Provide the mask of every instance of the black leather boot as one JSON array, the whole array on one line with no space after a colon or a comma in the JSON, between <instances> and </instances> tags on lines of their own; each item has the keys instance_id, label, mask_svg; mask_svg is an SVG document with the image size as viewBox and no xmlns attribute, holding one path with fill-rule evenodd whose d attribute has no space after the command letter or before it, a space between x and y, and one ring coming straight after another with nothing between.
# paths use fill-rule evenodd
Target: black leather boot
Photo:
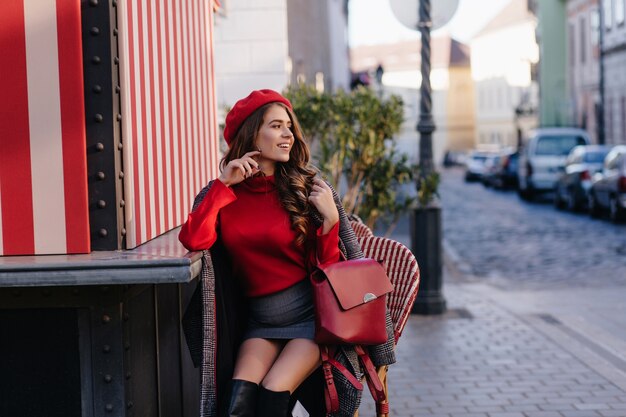
<instances>
[{"instance_id":1,"label":"black leather boot","mask_svg":"<svg viewBox=\"0 0 626 417\"><path fill-rule=\"evenodd\" d=\"M257 412L256 417L287 417L289 412L290 392L286 391L277 392L269 390L262 386L259 386L259 395L257 405Z\"/></svg>"},{"instance_id":2,"label":"black leather boot","mask_svg":"<svg viewBox=\"0 0 626 417\"><path fill-rule=\"evenodd\" d=\"M221 415L223 417L255 417L255 412L257 404L257 400L259 389L259 385L255 383L243 380L234 379L230 381L230 397L227 407Z\"/></svg>"}]
</instances>

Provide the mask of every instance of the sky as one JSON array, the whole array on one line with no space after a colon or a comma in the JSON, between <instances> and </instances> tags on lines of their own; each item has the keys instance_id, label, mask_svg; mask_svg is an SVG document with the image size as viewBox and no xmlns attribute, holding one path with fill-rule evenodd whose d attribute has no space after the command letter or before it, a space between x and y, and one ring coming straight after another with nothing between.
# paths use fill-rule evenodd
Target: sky
<instances>
[{"instance_id":1,"label":"sky","mask_svg":"<svg viewBox=\"0 0 626 417\"><path fill-rule=\"evenodd\" d=\"M401 40L418 39L417 32L404 27L394 16L388 0L349 0L349 38L350 46L368 45L390 43ZM458 9L448 24L432 34L435 35L441 31L448 31L452 37L462 42L469 42L470 38L475 34L511 0L459 0ZM417 0L402 0L406 1L414 1L417 5ZM438 0L430 0L432 4Z\"/></svg>"}]
</instances>

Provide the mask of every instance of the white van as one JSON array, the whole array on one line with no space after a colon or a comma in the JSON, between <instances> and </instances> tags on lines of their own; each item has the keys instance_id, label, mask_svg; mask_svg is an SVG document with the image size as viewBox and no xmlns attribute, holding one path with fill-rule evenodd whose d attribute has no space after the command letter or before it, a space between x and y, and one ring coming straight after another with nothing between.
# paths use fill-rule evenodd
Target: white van
<instances>
[{"instance_id":1,"label":"white van","mask_svg":"<svg viewBox=\"0 0 626 417\"><path fill-rule=\"evenodd\" d=\"M533 131L521 150L518 168L518 177L519 185L518 192L521 198L528 200L532 199L535 194L554 190L557 181L564 168L566 158L573 147L580 145L590 145L590 139L586 131L576 128L540 128Z\"/></svg>"}]
</instances>

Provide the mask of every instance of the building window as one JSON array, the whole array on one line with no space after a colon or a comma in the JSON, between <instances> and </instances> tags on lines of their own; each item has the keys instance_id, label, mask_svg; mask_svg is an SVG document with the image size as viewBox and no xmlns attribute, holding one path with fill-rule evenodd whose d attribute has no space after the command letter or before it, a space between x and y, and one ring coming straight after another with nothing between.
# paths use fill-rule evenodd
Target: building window
<instances>
[{"instance_id":1,"label":"building window","mask_svg":"<svg viewBox=\"0 0 626 417\"><path fill-rule=\"evenodd\" d=\"M624 25L625 17L625 4L624 4L626 0L614 0L614 14L615 24L618 25Z\"/></svg>"},{"instance_id":2,"label":"building window","mask_svg":"<svg viewBox=\"0 0 626 417\"><path fill-rule=\"evenodd\" d=\"M615 143L615 141L613 137L613 100L614 99L610 98L606 100L606 121L607 123L606 128L606 132L607 138L609 143Z\"/></svg>"},{"instance_id":3,"label":"building window","mask_svg":"<svg viewBox=\"0 0 626 417\"><path fill-rule=\"evenodd\" d=\"M584 64L586 60L586 25L585 18L581 16L580 23L580 61Z\"/></svg>"},{"instance_id":4,"label":"building window","mask_svg":"<svg viewBox=\"0 0 626 417\"><path fill-rule=\"evenodd\" d=\"M572 68L575 64L575 31L575 26L572 22L569 25L569 59L570 65Z\"/></svg>"},{"instance_id":5,"label":"building window","mask_svg":"<svg viewBox=\"0 0 626 417\"><path fill-rule=\"evenodd\" d=\"M626 97L623 96L621 100L621 120L622 124L621 129L621 139L620 143L626 143Z\"/></svg>"},{"instance_id":6,"label":"building window","mask_svg":"<svg viewBox=\"0 0 626 417\"><path fill-rule=\"evenodd\" d=\"M590 39L592 47L597 47L599 44L599 32L600 22L599 11L596 7L590 11Z\"/></svg>"},{"instance_id":7,"label":"building window","mask_svg":"<svg viewBox=\"0 0 626 417\"><path fill-rule=\"evenodd\" d=\"M611 29L613 25L613 0L603 0L604 17L604 24L605 28L607 31Z\"/></svg>"}]
</instances>

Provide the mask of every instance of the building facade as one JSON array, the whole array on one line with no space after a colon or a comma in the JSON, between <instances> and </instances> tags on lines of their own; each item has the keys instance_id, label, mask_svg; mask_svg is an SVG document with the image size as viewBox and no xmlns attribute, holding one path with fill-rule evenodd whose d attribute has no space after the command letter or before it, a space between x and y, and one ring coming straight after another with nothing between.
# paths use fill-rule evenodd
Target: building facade
<instances>
[{"instance_id":1,"label":"building facade","mask_svg":"<svg viewBox=\"0 0 626 417\"><path fill-rule=\"evenodd\" d=\"M533 70L538 61L538 47L535 39L536 17L529 11L525 0L513 0L486 25L471 41L472 76L475 86L477 141L478 146L493 148L516 147L521 135L537 125L538 87L533 75Z\"/></svg>"},{"instance_id":2,"label":"building facade","mask_svg":"<svg viewBox=\"0 0 626 417\"><path fill-rule=\"evenodd\" d=\"M231 0L222 0L222 10L216 20L215 35L215 58L218 102L223 118L225 109L255 89L268 88L281 91L292 83L304 83L314 85L320 90L330 90L349 87L349 71L347 25L347 6L345 0L326 0L313 2L302 0L257 0L253 1Z\"/></svg>"},{"instance_id":3,"label":"building facade","mask_svg":"<svg viewBox=\"0 0 626 417\"><path fill-rule=\"evenodd\" d=\"M602 4L604 72L604 107L605 135L607 144L626 144L626 29L625 18L626 0L603 0Z\"/></svg>"},{"instance_id":4,"label":"building facade","mask_svg":"<svg viewBox=\"0 0 626 417\"><path fill-rule=\"evenodd\" d=\"M215 34L215 65L218 103L223 121L225 107L230 107L239 99L245 96L255 89L268 88L280 91L289 83L290 71L288 63L288 35L287 0L262 0L254 1L226 0L221 2L223 7L216 19Z\"/></svg>"},{"instance_id":5,"label":"building facade","mask_svg":"<svg viewBox=\"0 0 626 417\"><path fill-rule=\"evenodd\" d=\"M433 156L435 163L441 163L444 153L449 150L456 151L464 151L475 147L474 89L471 77L470 52L468 46L457 41L445 34L432 37L431 75L432 97L432 112L436 128L433 134ZM393 94L400 95L404 102L405 120L397 139L399 149L409 155L411 161L417 163L419 158L416 126L419 116L419 107L421 78L420 67L420 54L421 46L419 41L404 41L399 43L368 46L361 46L351 49L351 67L354 72L375 72L379 65L383 68L382 85L373 88L382 87L381 94Z\"/></svg>"},{"instance_id":6,"label":"building facade","mask_svg":"<svg viewBox=\"0 0 626 417\"><path fill-rule=\"evenodd\" d=\"M567 13L568 93L570 100L571 117L574 125L587 130L594 143L599 143L599 122L601 97L600 90L600 23L599 0L568 0L567 5Z\"/></svg>"},{"instance_id":7,"label":"building facade","mask_svg":"<svg viewBox=\"0 0 626 417\"><path fill-rule=\"evenodd\" d=\"M347 21L348 17L346 0L327 0L321 1L299 0L291 0L287 1L288 19L289 56L291 69L290 80L291 84L302 83L315 85L318 90L335 90L339 88L348 89L350 80L349 65L349 54L347 32Z\"/></svg>"},{"instance_id":8,"label":"building facade","mask_svg":"<svg viewBox=\"0 0 626 417\"><path fill-rule=\"evenodd\" d=\"M567 27L566 0L541 1L534 0L532 4L538 18L537 33L537 40L540 46L539 75L540 75L539 84L540 103L539 108L541 126L573 126L571 102L569 98L567 78L568 74L567 62Z\"/></svg>"}]
</instances>

